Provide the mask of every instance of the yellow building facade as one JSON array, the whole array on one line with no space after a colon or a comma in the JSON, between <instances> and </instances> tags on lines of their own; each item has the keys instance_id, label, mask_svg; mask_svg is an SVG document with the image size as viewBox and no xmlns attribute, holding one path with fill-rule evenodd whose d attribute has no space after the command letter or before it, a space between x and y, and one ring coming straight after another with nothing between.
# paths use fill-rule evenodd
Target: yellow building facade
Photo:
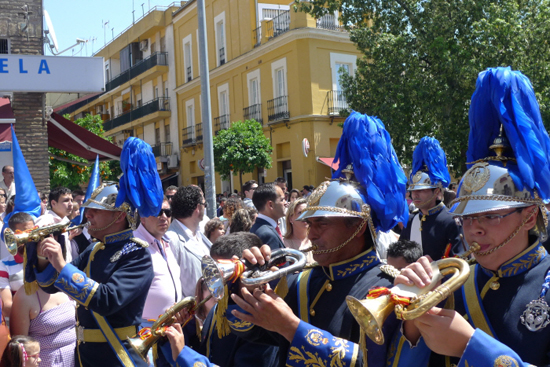
<instances>
[{"instance_id":1,"label":"yellow building facade","mask_svg":"<svg viewBox=\"0 0 550 367\"><path fill-rule=\"evenodd\" d=\"M243 175L243 182L252 179L262 182L272 182L278 177L286 177L290 188L301 189L303 185L316 185L331 175L331 168L321 162L321 158L330 163L342 132L340 110L347 108L339 80L339 71L354 73L360 54L338 22L336 14L329 14L320 19L293 10L287 1L273 0L205 0L212 120L213 133L228 128L232 122L254 119L260 122L273 147L273 166L269 170L259 166L253 173ZM137 136L152 145L164 185L204 184L204 173L201 168L204 151L201 111L201 93L199 64L198 29L196 0L152 9L95 54L105 58L106 89L104 93L83 98L60 111L77 118L89 113L102 115L107 136L112 136L120 147L129 136ZM237 175L224 183L216 174L216 193L240 189ZM306 158L303 148L305 138L311 147Z\"/></svg>"},{"instance_id":2,"label":"yellow building facade","mask_svg":"<svg viewBox=\"0 0 550 367\"><path fill-rule=\"evenodd\" d=\"M273 147L273 168L265 170L260 166L255 172L243 176L243 182L252 179L262 182L272 182L278 177L285 177L289 183L289 189L318 184L331 174L331 168L317 161L318 157L333 158L342 130L337 124L343 120L338 112L347 106L341 92L338 72L340 68L353 74L359 52L349 39L349 34L339 27L336 16L331 14L317 20L304 13L296 13L283 1L266 3L252 0L205 0L209 56L212 121L214 133L229 126L231 122L252 119L260 121ZM178 119L181 129L181 184L202 184L205 176L200 167L204 154L200 100L200 85L197 8L194 0L175 13L173 19L176 62L176 92L178 108ZM216 180L216 189L218 193L235 189L240 190L238 179L235 175L232 183ZM305 138L310 142L309 156L304 155L302 144Z\"/></svg>"}]
</instances>

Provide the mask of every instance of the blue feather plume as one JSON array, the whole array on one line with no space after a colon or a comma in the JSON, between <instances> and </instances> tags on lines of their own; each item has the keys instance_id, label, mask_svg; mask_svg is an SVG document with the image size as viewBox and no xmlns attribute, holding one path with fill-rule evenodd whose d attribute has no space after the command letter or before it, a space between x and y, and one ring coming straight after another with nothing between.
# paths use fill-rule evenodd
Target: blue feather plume
<instances>
[{"instance_id":1,"label":"blue feather plume","mask_svg":"<svg viewBox=\"0 0 550 367\"><path fill-rule=\"evenodd\" d=\"M431 183L434 185L441 183L442 187L447 187L449 184L451 179L447 167L447 162L445 153L441 147L439 141L434 138L426 136L422 138L415 149L413 156L412 169L410 178L412 183L412 177L425 166L427 167Z\"/></svg>"},{"instance_id":2,"label":"blue feather plume","mask_svg":"<svg viewBox=\"0 0 550 367\"><path fill-rule=\"evenodd\" d=\"M514 71L509 67L488 68L479 74L476 84L476 90L472 97L469 118L470 124L469 145L467 155L468 162L473 162L479 159L496 155L488 148L499 134L500 126L502 125L517 160L517 165L508 163L507 167L516 186L522 191L525 187L532 192L536 189L541 198L545 200L550 198L550 139L543 124L538 103L530 80L519 71Z\"/></svg>"},{"instance_id":3,"label":"blue feather plume","mask_svg":"<svg viewBox=\"0 0 550 367\"><path fill-rule=\"evenodd\" d=\"M373 222L376 228L385 232L394 227L399 222L407 224L409 213L405 197L407 179L399 163L391 142L391 138L381 120L376 117L372 117L353 111L344 123L342 136L338 144L334 161L339 161L339 168L333 173L333 179L345 177L342 171L348 164L353 164L354 173L357 181L361 184L362 188L360 192L365 202L370 205Z\"/></svg>"},{"instance_id":4,"label":"blue feather plume","mask_svg":"<svg viewBox=\"0 0 550 367\"><path fill-rule=\"evenodd\" d=\"M126 201L131 205L132 209L137 209L141 217L157 216L160 211L164 197L161 182L157 170L155 158L150 145L138 138L130 137L124 144L121 156L121 168L123 173L119 181L119 191L115 205L118 207Z\"/></svg>"}]
</instances>

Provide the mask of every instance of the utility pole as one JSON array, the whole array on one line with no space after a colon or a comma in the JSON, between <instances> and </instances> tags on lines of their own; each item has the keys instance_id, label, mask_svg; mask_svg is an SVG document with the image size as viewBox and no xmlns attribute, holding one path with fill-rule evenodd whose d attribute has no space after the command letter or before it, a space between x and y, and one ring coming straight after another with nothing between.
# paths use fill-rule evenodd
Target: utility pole
<instances>
[{"instance_id":1,"label":"utility pole","mask_svg":"<svg viewBox=\"0 0 550 367\"><path fill-rule=\"evenodd\" d=\"M207 203L207 213L208 217L213 218L216 216L215 183L214 160L212 132L212 121L209 72L206 22L205 17L205 7L204 0L197 0L198 31L199 45L199 66L201 85L201 109L203 133L203 138L205 161L205 199Z\"/></svg>"}]
</instances>

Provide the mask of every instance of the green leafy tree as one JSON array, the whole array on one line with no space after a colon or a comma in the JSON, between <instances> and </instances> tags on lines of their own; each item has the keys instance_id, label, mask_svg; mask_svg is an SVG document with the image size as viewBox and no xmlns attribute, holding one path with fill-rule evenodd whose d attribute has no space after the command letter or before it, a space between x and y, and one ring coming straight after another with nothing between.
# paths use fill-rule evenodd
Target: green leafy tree
<instances>
[{"instance_id":1,"label":"green leafy tree","mask_svg":"<svg viewBox=\"0 0 550 367\"><path fill-rule=\"evenodd\" d=\"M357 111L381 117L392 137L395 149L402 163L410 164L416 143L425 135L434 136L440 141L456 174L462 174L465 169L465 155L469 130L468 112L478 73L489 67L508 66L521 71L532 80L545 124L550 124L550 46L548 38L550 31L550 0L396 0L313 0L309 2L297 3L297 7L318 17L338 9L341 21L350 31L350 38L365 56L357 62L358 69L353 78L343 76L344 92L351 107Z\"/></svg>"},{"instance_id":2,"label":"green leafy tree","mask_svg":"<svg viewBox=\"0 0 550 367\"><path fill-rule=\"evenodd\" d=\"M73 189L79 188L81 184L88 182L93 168L94 161L90 162L82 158L59 149L49 147L50 161L49 160L50 178L50 186L53 188L60 186L64 186ZM104 138L103 122L98 114L93 116L89 114L84 117L75 121L76 124L101 137L111 142L112 138ZM99 170L101 179L118 181L117 176L121 173L119 161L114 161L100 162ZM81 165L72 162L78 162L86 164L91 163L91 166ZM55 157L66 159L71 162L55 159ZM69 116L64 117L69 118Z\"/></svg>"},{"instance_id":3,"label":"green leafy tree","mask_svg":"<svg viewBox=\"0 0 550 367\"><path fill-rule=\"evenodd\" d=\"M231 172L235 175L239 174L240 186L242 188L242 177L243 173L252 173L256 167L261 168L271 168L272 164L272 160L271 156L272 150L269 139L265 137L261 124L254 120L247 120L243 122L239 121L233 123L229 129L219 131L218 135L213 138L214 163L216 172L218 172L223 180L227 180L230 176Z\"/></svg>"}]
</instances>

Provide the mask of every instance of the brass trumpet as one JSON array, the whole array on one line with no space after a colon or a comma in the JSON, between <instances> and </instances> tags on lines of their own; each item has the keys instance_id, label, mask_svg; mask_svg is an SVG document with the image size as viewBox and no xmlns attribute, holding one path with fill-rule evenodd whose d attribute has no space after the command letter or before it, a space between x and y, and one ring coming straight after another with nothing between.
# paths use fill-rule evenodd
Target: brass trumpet
<instances>
[{"instance_id":1,"label":"brass trumpet","mask_svg":"<svg viewBox=\"0 0 550 367\"><path fill-rule=\"evenodd\" d=\"M231 261L217 262L209 256L204 256L202 260L202 266L203 278L211 294L197 304L194 297L186 297L171 307L153 323L150 329L146 328L140 330L138 334L128 339L130 345L146 362L149 349L163 337L165 329L176 321L175 315L184 309L189 309L189 318L182 324L182 328L188 323L196 310L213 297L218 300L224 296L224 287L227 282L239 278L244 286L250 286L261 285L300 270L306 266L306 256L300 251L286 248L276 250L272 253L270 262L262 267L252 266L244 261ZM283 267L276 271L269 271L270 267L289 262L289 266Z\"/></svg>"},{"instance_id":2,"label":"brass trumpet","mask_svg":"<svg viewBox=\"0 0 550 367\"><path fill-rule=\"evenodd\" d=\"M53 233L60 232L62 233L81 228L87 227L89 226L89 222L71 227L68 227L73 223L69 222L64 223L59 223L30 230L19 233L15 233L9 228L6 229L4 233L5 243L10 254L14 256L17 252L18 248L23 246L29 242L38 242L42 240Z\"/></svg>"},{"instance_id":3,"label":"brass trumpet","mask_svg":"<svg viewBox=\"0 0 550 367\"><path fill-rule=\"evenodd\" d=\"M446 258L432 263L432 268L435 272L430 285L422 289L416 287L399 284L391 289L391 294L400 295L408 297L412 296L409 306L397 305L392 302L391 295L385 295L372 299L359 300L351 296L346 296L346 301L351 312L361 328L371 340L380 345L384 344L384 336L382 332L382 326L389 315L394 311L398 319L405 320L412 320L422 315L445 299L466 282L471 272L468 263L460 258ZM442 277L452 275L446 282L433 289L435 285Z\"/></svg>"},{"instance_id":4,"label":"brass trumpet","mask_svg":"<svg viewBox=\"0 0 550 367\"><path fill-rule=\"evenodd\" d=\"M138 334L128 339L130 345L143 360L147 362L147 356L149 349L163 337L165 336L164 331L176 321L175 315L183 309L188 309L191 317L200 306L209 300L212 296L210 295L198 304L197 304L194 296L186 297L171 307L153 323L150 330L145 330L148 328L141 329ZM182 325L183 328L191 319L190 316ZM150 331L150 334L146 332Z\"/></svg>"}]
</instances>

